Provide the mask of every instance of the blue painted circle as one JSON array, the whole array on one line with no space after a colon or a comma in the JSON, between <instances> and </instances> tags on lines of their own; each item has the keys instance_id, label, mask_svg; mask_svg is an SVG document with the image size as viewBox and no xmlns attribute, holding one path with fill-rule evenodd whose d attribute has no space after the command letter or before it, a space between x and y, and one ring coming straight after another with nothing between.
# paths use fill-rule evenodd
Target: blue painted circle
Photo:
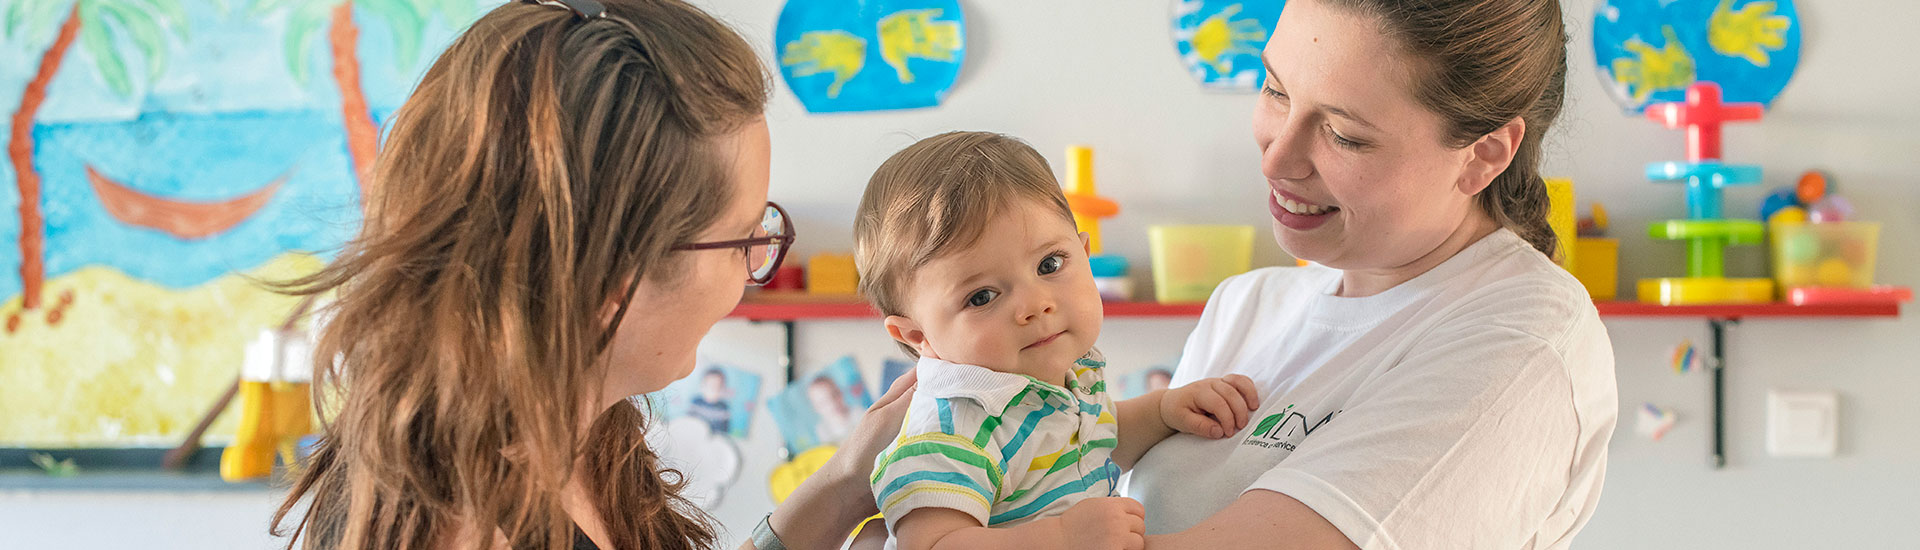
<instances>
[{"instance_id":1,"label":"blue painted circle","mask_svg":"<svg viewBox=\"0 0 1920 550\"><path fill-rule=\"evenodd\" d=\"M956 0L790 0L782 9L774 33L773 63L778 66L784 81L809 112L820 113L921 108L939 105L955 82L965 56L965 27L963 11Z\"/></svg>"},{"instance_id":2,"label":"blue painted circle","mask_svg":"<svg viewBox=\"0 0 1920 550\"><path fill-rule=\"evenodd\" d=\"M1801 25L1792 0L1603 0L1596 5L1592 45L1602 85L1628 114L1639 113L1649 104L1684 101L1687 86L1696 81L1712 81L1721 85L1724 101L1770 104L1790 81L1799 62Z\"/></svg>"},{"instance_id":3,"label":"blue painted circle","mask_svg":"<svg viewBox=\"0 0 1920 550\"><path fill-rule=\"evenodd\" d=\"M1174 0L1172 10L1172 28L1173 38L1185 70L1206 88L1227 91L1253 92L1257 90L1266 77L1259 54L1273 30L1284 5L1284 0L1247 1L1193 0Z\"/></svg>"}]
</instances>

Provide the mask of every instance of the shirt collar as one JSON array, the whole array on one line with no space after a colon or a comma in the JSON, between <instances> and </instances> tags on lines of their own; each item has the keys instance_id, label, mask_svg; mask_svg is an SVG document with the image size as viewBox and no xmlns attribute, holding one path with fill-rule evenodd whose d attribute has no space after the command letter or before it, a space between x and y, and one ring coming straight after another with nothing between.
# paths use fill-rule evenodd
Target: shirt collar
<instances>
[{"instance_id":1,"label":"shirt collar","mask_svg":"<svg viewBox=\"0 0 1920 550\"><path fill-rule=\"evenodd\" d=\"M1029 389L1048 399L1068 399L1071 395L1067 388L1023 375L996 371L980 366L956 363L922 356L916 366L919 389L934 398L949 398L962 397L979 401L988 412L1003 413L1023 391ZM1104 356L1096 349L1075 361L1069 372L1073 377L1069 385L1087 389L1102 378L1101 371L1105 366Z\"/></svg>"}]
</instances>

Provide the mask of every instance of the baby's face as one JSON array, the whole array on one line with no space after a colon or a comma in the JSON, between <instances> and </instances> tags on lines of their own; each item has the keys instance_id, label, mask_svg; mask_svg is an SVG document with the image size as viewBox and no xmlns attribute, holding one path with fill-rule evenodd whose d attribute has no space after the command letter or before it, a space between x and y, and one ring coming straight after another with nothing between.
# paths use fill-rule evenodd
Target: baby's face
<instances>
[{"instance_id":1,"label":"baby's face","mask_svg":"<svg viewBox=\"0 0 1920 550\"><path fill-rule=\"evenodd\" d=\"M1101 330L1102 303L1090 272L1085 238L1064 216L1032 201L1021 201L996 214L974 244L931 261L915 274L907 299L907 318L889 318L890 325L900 325L900 340L919 349L921 355L1030 376L1056 384L1062 383L1073 362L1092 348Z\"/></svg>"}]
</instances>

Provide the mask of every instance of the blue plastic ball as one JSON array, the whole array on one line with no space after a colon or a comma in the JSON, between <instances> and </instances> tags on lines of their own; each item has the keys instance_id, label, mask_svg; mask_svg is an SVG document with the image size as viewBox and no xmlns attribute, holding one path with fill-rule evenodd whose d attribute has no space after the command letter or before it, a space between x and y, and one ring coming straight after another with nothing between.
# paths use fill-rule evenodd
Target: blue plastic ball
<instances>
[{"instance_id":1,"label":"blue plastic ball","mask_svg":"<svg viewBox=\"0 0 1920 550\"><path fill-rule=\"evenodd\" d=\"M1765 220L1770 219L1773 213L1788 206L1805 206L1799 204L1795 188L1791 187L1782 187L1776 189L1765 198L1761 206L1759 220Z\"/></svg>"}]
</instances>

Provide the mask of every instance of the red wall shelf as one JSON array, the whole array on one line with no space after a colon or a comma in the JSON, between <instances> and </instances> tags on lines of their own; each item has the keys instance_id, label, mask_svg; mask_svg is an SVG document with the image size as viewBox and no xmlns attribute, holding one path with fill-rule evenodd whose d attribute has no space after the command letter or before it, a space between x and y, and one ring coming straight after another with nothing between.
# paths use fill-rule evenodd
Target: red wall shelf
<instances>
[{"instance_id":1,"label":"red wall shelf","mask_svg":"<svg viewBox=\"0 0 1920 550\"><path fill-rule=\"evenodd\" d=\"M1688 305L1670 306L1619 301L1604 301L1594 303L1603 317L1661 317L1727 319L1768 318L1898 317L1901 309L1895 304L1835 305L1750 304L1726 305ZM730 318L764 321L784 321L877 318L878 314L862 301L852 297L763 292L748 297L730 314ZM1151 318L1197 317L1204 307L1202 303L1164 304L1149 302L1106 302L1105 310L1106 317Z\"/></svg>"},{"instance_id":2,"label":"red wall shelf","mask_svg":"<svg viewBox=\"0 0 1920 550\"><path fill-rule=\"evenodd\" d=\"M1744 319L1761 318L1892 318L1900 316L1899 304L1822 305L1760 304L1667 306L1626 301L1599 301L1594 303L1601 317L1700 319L1708 321L1712 336L1707 368L1713 373L1712 413L1713 447L1710 463L1717 470L1725 465L1723 414L1726 329ZM748 296L729 314L730 318L782 323L786 332L786 351L784 362L789 380L794 380L795 334L797 320L874 319L879 315L864 302L853 296L816 296L790 291L761 291ZM1107 318L1196 318L1202 313L1204 303L1164 304L1149 302L1106 302L1104 311Z\"/></svg>"},{"instance_id":3,"label":"red wall shelf","mask_svg":"<svg viewBox=\"0 0 1920 550\"><path fill-rule=\"evenodd\" d=\"M879 314L857 298L842 296L819 296L779 293L763 293L746 297L727 317L760 321L788 321L877 318ZM1106 317L1152 318L1198 318L1204 307L1204 303L1164 304L1149 302L1105 302L1104 312Z\"/></svg>"}]
</instances>

